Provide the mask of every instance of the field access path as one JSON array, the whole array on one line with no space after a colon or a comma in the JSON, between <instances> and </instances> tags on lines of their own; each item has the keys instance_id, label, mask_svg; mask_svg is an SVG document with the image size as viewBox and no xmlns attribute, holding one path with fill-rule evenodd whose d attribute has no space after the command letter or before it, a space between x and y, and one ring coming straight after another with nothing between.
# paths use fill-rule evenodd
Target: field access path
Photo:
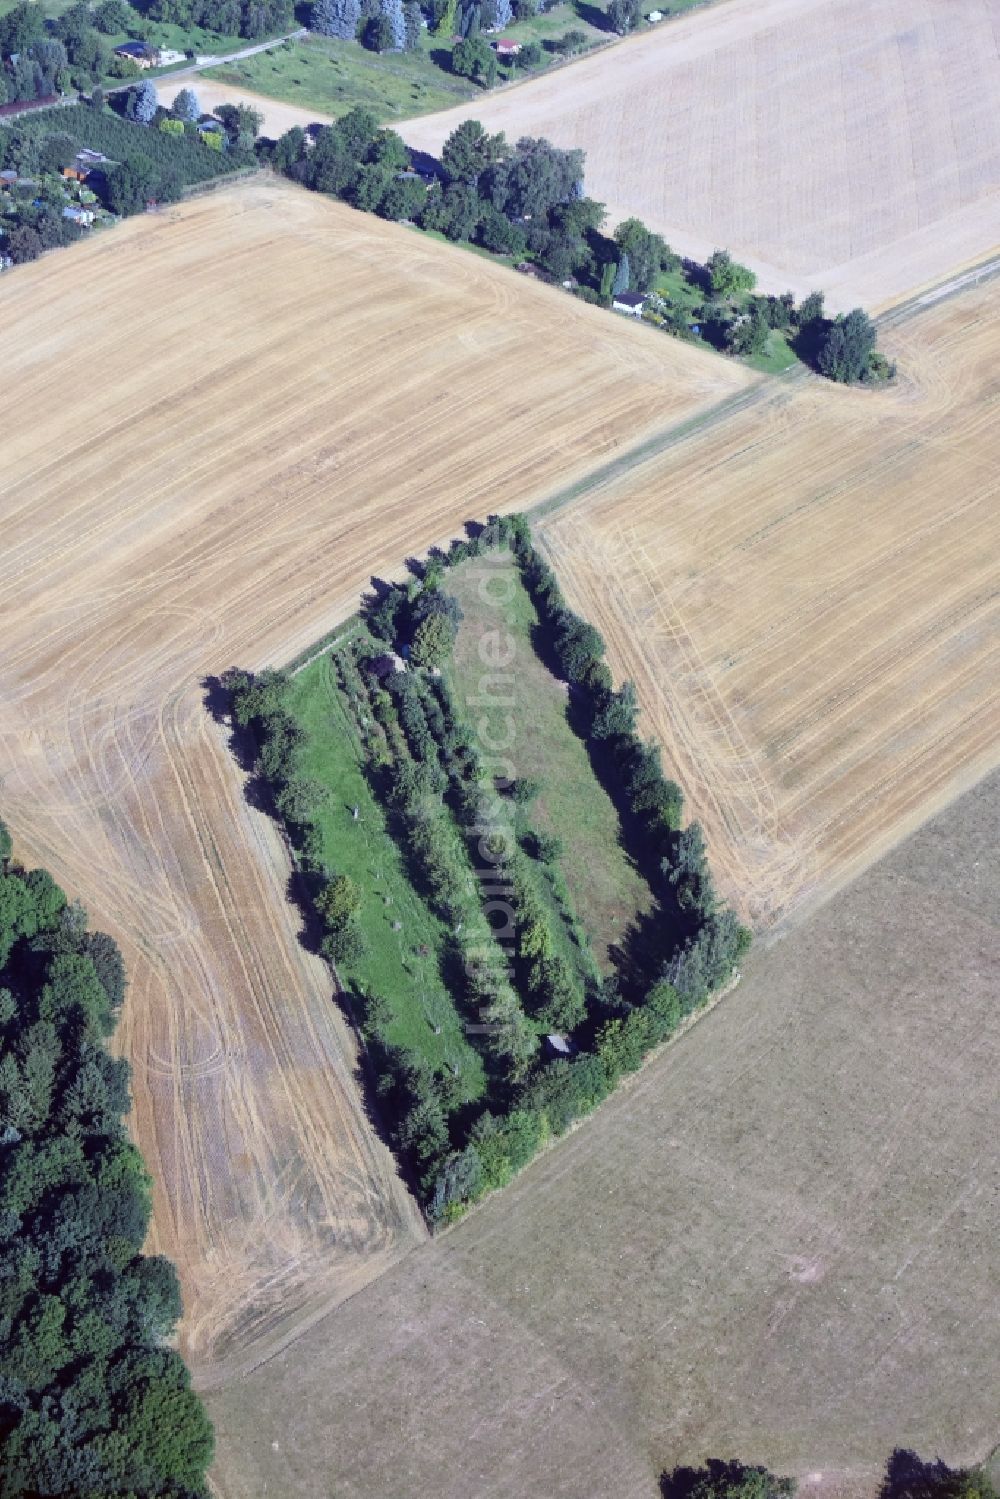
<instances>
[{"instance_id":1,"label":"field access path","mask_svg":"<svg viewBox=\"0 0 1000 1499\"><path fill-rule=\"evenodd\" d=\"M132 983L116 1041L133 1065L134 1131L154 1179L153 1246L178 1262L186 1305L181 1344L204 1385L262 1358L332 1303L351 1294L423 1237L422 1224L365 1112L355 1078L355 1049L322 965L300 947L285 852L270 821L252 806L203 683L235 663L253 668L289 660L353 610L366 583L489 511L525 505L666 427L754 383L741 368L555 293L481 259L263 175L116 229L2 279L0 305L9 342L0 570L0 804L24 861L43 863L121 942Z\"/></svg>"}]
</instances>

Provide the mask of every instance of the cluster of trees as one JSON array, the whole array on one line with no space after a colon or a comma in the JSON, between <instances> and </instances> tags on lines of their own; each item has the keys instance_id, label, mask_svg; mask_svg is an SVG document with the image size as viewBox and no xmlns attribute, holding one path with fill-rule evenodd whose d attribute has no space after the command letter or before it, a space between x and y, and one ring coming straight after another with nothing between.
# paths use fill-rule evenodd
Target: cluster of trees
<instances>
[{"instance_id":1,"label":"cluster of trees","mask_svg":"<svg viewBox=\"0 0 1000 1499\"><path fill-rule=\"evenodd\" d=\"M199 27L224 35L232 35L254 40L277 35L292 30L295 24L293 0L152 0L146 12L151 20L177 25L185 29Z\"/></svg>"},{"instance_id":2,"label":"cluster of trees","mask_svg":"<svg viewBox=\"0 0 1000 1499\"><path fill-rule=\"evenodd\" d=\"M381 127L375 113L357 106L332 125L319 130L311 150L305 133L298 127L289 130L264 156L273 166L308 187L341 198L356 207L390 219L412 218L420 213L426 199L426 186L416 175L407 175L410 164L409 150L396 132Z\"/></svg>"},{"instance_id":3,"label":"cluster of trees","mask_svg":"<svg viewBox=\"0 0 1000 1499\"><path fill-rule=\"evenodd\" d=\"M440 668L450 657L462 615L457 600L440 586L442 570L437 564L426 571L420 583L413 582L409 588L393 587L387 589L370 612L374 634L385 641L405 640L415 665Z\"/></svg>"},{"instance_id":4,"label":"cluster of trees","mask_svg":"<svg viewBox=\"0 0 1000 1499\"><path fill-rule=\"evenodd\" d=\"M0 104L26 102L55 95L71 86L67 49L62 40L46 29L44 8L22 1L0 19Z\"/></svg>"},{"instance_id":5,"label":"cluster of trees","mask_svg":"<svg viewBox=\"0 0 1000 1499\"><path fill-rule=\"evenodd\" d=\"M701 1468L680 1467L661 1476L660 1486L663 1499L788 1499L796 1493L797 1485L793 1479L776 1475L761 1466L748 1466L737 1460L709 1459Z\"/></svg>"},{"instance_id":6,"label":"cluster of trees","mask_svg":"<svg viewBox=\"0 0 1000 1499\"><path fill-rule=\"evenodd\" d=\"M76 1L52 22L52 31L65 48L70 85L77 89L88 89L106 76L128 78L138 72L138 66L133 60L116 56L110 38L125 31L137 38L142 37L146 29L145 19L124 0L102 0L93 10L85 0Z\"/></svg>"},{"instance_id":7,"label":"cluster of trees","mask_svg":"<svg viewBox=\"0 0 1000 1499\"><path fill-rule=\"evenodd\" d=\"M0 21L0 56L5 60L0 70L0 103L28 101L73 89L88 90L106 77L131 78L140 71L135 61L114 54L112 39L124 33L141 41L149 35L151 23L165 20L189 29L198 26L224 34L256 38L278 34L295 26L292 0L154 0L140 12L125 0L78 0L47 24L44 8L28 0L20 0Z\"/></svg>"},{"instance_id":8,"label":"cluster of trees","mask_svg":"<svg viewBox=\"0 0 1000 1499\"><path fill-rule=\"evenodd\" d=\"M0 104L26 102L57 95L72 86L73 76L70 66L74 54L72 29L64 25L61 19L49 30L46 26L44 9L23 0L0 18ZM92 16L87 9L87 29L95 34Z\"/></svg>"},{"instance_id":9,"label":"cluster of trees","mask_svg":"<svg viewBox=\"0 0 1000 1499\"><path fill-rule=\"evenodd\" d=\"M444 233L449 239L469 239L492 251L520 259L528 252L551 276L563 279L592 257L591 238L603 218L603 208L583 195L584 152L577 150L563 150L540 138L523 138L511 147L502 134L489 135L477 121L466 121L454 131L441 152L444 181L435 185L420 220L422 226Z\"/></svg>"},{"instance_id":10,"label":"cluster of trees","mask_svg":"<svg viewBox=\"0 0 1000 1499\"><path fill-rule=\"evenodd\" d=\"M784 332L801 358L826 377L838 383L880 383L894 378L895 368L876 348L877 333L871 319L859 308L831 320L825 315L823 293L809 294L797 308L790 292L778 297L751 296L740 314L719 316L717 309L707 309L712 323L709 329L728 351L740 355L755 355L765 352L772 328Z\"/></svg>"},{"instance_id":11,"label":"cluster of trees","mask_svg":"<svg viewBox=\"0 0 1000 1499\"><path fill-rule=\"evenodd\" d=\"M810 293L797 307L791 291L780 295L754 295L757 279L753 271L732 259L728 252L716 250L704 265L684 261L684 276L688 284L708 294L706 302L689 310L672 307L668 299L656 294L649 299L647 314L655 323L680 336L691 336L692 318L699 326L699 336L728 353L748 358L765 354L773 330L783 333L798 356L829 378L844 383L875 383L893 378L896 369L876 350L876 329L861 308L832 320L825 315L823 293ZM622 281L620 263L613 291L618 292L632 286L645 292L656 277L633 281L627 272ZM662 269L674 269L678 263L675 258L663 262Z\"/></svg>"},{"instance_id":12,"label":"cluster of trees","mask_svg":"<svg viewBox=\"0 0 1000 1499\"><path fill-rule=\"evenodd\" d=\"M642 16L640 0L610 0L607 13L608 22L612 29L620 35L625 35L635 29L641 24Z\"/></svg>"},{"instance_id":13,"label":"cluster of trees","mask_svg":"<svg viewBox=\"0 0 1000 1499\"><path fill-rule=\"evenodd\" d=\"M99 102L95 105L77 105L18 118L13 126L0 128L0 160L27 177L60 171L85 146L103 152L113 163L87 180L114 214L127 215L143 210L150 198L164 203L178 200L187 187L227 173L256 166L247 117L255 112L230 108L230 149L224 154L206 148L194 124L181 124L176 134L155 127L174 117L157 103L154 87L147 81L130 91L121 117ZM3 247L16 259L30 259L45 249L79 237L78 229L60 215L64 196L57 180L45 186L44 177L39 192L44 202L38 208L31 199L18 206L17 221L10 229L31 230L31 242L23 245L26 235L9 233Z\"/></svg>"},{"instance_id":14,"label":"cluster of trees","mask_svg":"<svg viewBox=\"0 0 1000 1499\"><path fill-rule=\"evenodd\" d=\"M828 378L839 383L853 383L876 384L891 380L896 374L895 365L875 349L877 334L873 323L862 309L857 308L831 321L825 319L816 360L818 370Z\"/></svg>"},{"instance_id":15,"label":"cluster of trees","mask_svg":"<svg viewBox=\"0 0 1000 1499\"><path fill-rule=\"evenodd\" d=\"M646 293L652 288L661 272L675 269L680 260L662 237L647 228L638 218L632 217L620 223L609 242L603 235L596 243L600 272L598 283L598 298L606 304L614 296L627 291Z\"/></svg>"},{"instance_id":16,"label":"cluster of trees","mask_svg":"<svg viewBox=\"0 0 1000 1499\"><path fill-rule=\"evenodd\" d=\"M58 131L40 137L15 126L0 130L0 165L17 170L27 180L13 188L0 213L0 250L16 264L26 263L38 258L45 250L71 244L84 232L77 224L63 217L62 211L68 201L66 187L60 175L61 168L73 160L77 148L68 134Z\"/></svg>"},{"instance_id":17,"label":"cluster of trees","mask_svg":"<svg viewBox=\"0 0 1000 1499\"><path fill-rule=\"evenodd\" d=\"M0 71L0 103L27 101L74 89L88 89L105 76L130 77L139 70L132 60L115 56L110 38L125 31L140 38L148 28L148 22L124 0L101 0L93 9L87 0L79 0L47 24L43 7L23 0L0 20L0 55L8 60ZM16 64L10 61L12 54L19 58Z\"/></svg>"},{"instance_id":18,"label":"cluster of trees","mask_svg":"<svg viewBox=\"0 0 1000 1499\"><path fill-rule=\"evenodd\" d=\"M578 295L605 306L624 291L650 294L662 272L676 270L681 261L664 239L634 216L618 225L611 237L602 232L605 208L583 194L584 152L557 148L543 138L522 138L512 147L502 133L489 134L477 120L464 121L443 144L439 177L428 184L412 170L409 150L395 131L381 128L374 112L358 107L319 133L312 149L304 131L295 127L261 153L275 167L314 190L326 192L386 218L413 220L423 228L518 260L527 256L553 279L573 283ZM706 292L710 300L695 309L700 337L740 357L764 354L772 329L784 332L799 355L833 380L872 382L892 378L896 370L875 349L875 329L861 309L832 321L824 316L822 293L810 294L797 309L792 295L755 296L756 275L724 251L715 251L703 267L685 261L686 279ZM653 293L648 309L652 320L670 332L690 338L692 313ZM473 70L496 62L493 53L482 39L474 37L455 46Z\"/></svg>"},{"instance_id":19,"label":"cluster of trees","mask_svg":"<svg viewBox=\"0 0 1000 1499\"><path fill-rule=\"evenodd\" d=\"M41 870L26 871L10 860L10 838L0 822L0 1441L0 1490L3 1494L172 1496L193 1499L206 1495L205 1475L213 1447L210 1425L179 1356L166 1344L181 1310L176 1274L166 1258L141 1254L149 1220L149 1179L123 1124L129 1106L128 1063L112 1057L104 1046L122 1004L126 982L121 956L112 938L88 930L86 914Z\"/></svg>"},{"instance_id":20,"label":"cluster of trees","mask_svg":"<svg viewBox=\"0 0 1000 1499\"><path fill-rule=\"evenodd\" d=\"M701 1468L679 1467L661 1475L660 1488L663 1499L789 1499L798 1491L794 1479L778 1476L761 1466L748 1466L737 1460L709 1459ZM997 1499L997 1490L984 1468L950 1468L940 1460L926 1461L910 1450L896 1449L889 1458L878 1499Z\"/></svg>"},{"instance_id":21,"label":"cluster of trees","mask_svg":"<svg viewBox=\"0 0 1000 1499\"><path fill-rule=\"evenodd\" d=\"M520 257L528 250L554 275L561 275L589 257L588 236L603 214L601 207L582 196L583 152L558 150L545 140L525 138L510 148L502 135L490 136L475 121L462 124L447 143L441 160L445 178L429 186L410 170L410 150L394 131L381 128L373 112L357 107L334 124L321 130L312 149L301 129L288 131L268 154L272 165L313 189L326 192L387 218L413 220L454 240L470 239L495 252Z\"/></svg>"},{"instance_id":22,"label":"cluster of trees","mask_svg":"<svg viewBox=\"0 0 1000 1499\"><path fill-rule=\"evenodd\" d=\"M631 683L614 691L599 632L569 610L551 570L534 549L523 517L493 517L480 537L453 545L449 553L431 561L434 573L488 547L510 546L534 602L553 663L574 689L574 704L605 780L659 899L659 906L626 981L628 993L612 984L585 994L575 973L555 955L551 932L520 852L508 842L497 854L498 876L515 911L516 943L513 973L528 1012L544 1026L574 1030L583 1051L572 1059L518 1067L509 1077L517 1085L503 1096L504 1106L520 1111L514 1157L529 1140L560 1132L608 1095L622 1075L638 1067L646 1053L728 981L749 942L749 934L717 899L699 826L681 827L683 803L679 788L662 774L657 747L641 742L636 733L637 703ZM465 745L456 778L455 757L446 760L452 779L452 806L460 826L480 834L488 821L484 808L489 798L474 752ZM406 648L414 585L385 593L368 614L369 627L389 646ZM506 1155L502 1112L488 1123L491 1157L500 1176L517 1168ZM464 1180L470 1152L480 1149L474 1132L461 1145ZM420 732L410 742L415 755L430 759ZM530 833L525 845L544 854L546 841ZM440 798L440 782L426 780L423 795ZM533 788L514 782L509 791L529 799ZM483 1189L495 1183L493 1167L482 1175ZM457 1201L446 1193L449 1212Z\"/></svg>"},{"instance_id":23,"label":"cluster of trees","mask_svg":"<svg viewBox=\"0 0 1000 1499\"><path fill-rule=\"evenodd\" d=\"M503 29L513 22L528 19L550 8L554 0L429 0L423 8L427 16L431 30L440 37L467 36L475 30ZM478 8L478 15L473 19L471 13Z\"/></svg>"},{"instance_id":24,"label":"cluster of trees","mask_svg":"<svg viewBox=\"0 0 1000 1499\"><path fill-rule=\"evenodd\" d=\"M416 0L314 0L310 22L311 28L320 34L359 41L370 50L380 53L416 50L419 46L422 27L421 9Z\"/></svg>"},{"instance_id":25,"label":"cluster of trees","mask_svg":"<svg viewBox=\"0 0 1000 1499\"><path fill-rule=\"evenodd\" d=\"M25 51L5 58L0 69L0 104L28 102L40 99L50 99L68 87L70 82L65 49L61 43L53 38L31 43Z\"/></svg>"},{"instance_id":26,"label":"cluster of trees","mask_svg":"<svg viewBox=\"0 0 1000 1499\"><path fill-rule=\"evenodd\" d=\"M414 882L450 934L442 969L487 1061L490 1088L479 1115L467 1105L456 1077L389 1041L394 1006L361 986L358 995L381 1107L393 1145L407 1164L431 1221L449 1221L482 1192L503 1184L549 1138L595 1107L647 1054L731 977L750 937L717 898L698 825L682 827L682 793L661 771L658 750L637 737L637 701L630 683L614 690L600 634L569 609L522 516L492 517L483 533L432 557L422 577L383 591L366 615L377 646L408 655L411 667L376 683L372 647L362 639L335 652L341 683L365 745L367 771ZM538 788L526 780L497 783L486 772L469 729L436 667L451 648L459 612L442 584L447 569L489 548L510 548L537 610L543 649L572 687L573 714L659 901L617 981L588 977L560 952L547 903L539 899L539 880L554 880L558 844L530 826L526 810ZM302 732L286 707L287 682L279 673L230 674L234 721L252 731L257 747L256 769L269 786L308 876L328 958L355 970L365 946L357 917L364 895L342 873L324 868L313 818L323 789L302 780L297 764ZM574 1056L543 1059L538 1033L554 1029L573 1035ZM430 622L441 622L441 643L418 664L415 644ZM510 913L501 932L488 913L501 890ZM556 897L571 933L574 918Z\"/></svg>"},{"instance_id":27,"label":"cluster of trees","mask_svg":"<svg viewBox=\"0 0 1000 1499\"><path fill-rule=\"evenodd\" d=\"M299 774L294 753L302 741L302 730L286 707L287 675L280 671L266 670L254 675L234 669L223 678L223 685L230 697L232 717L238 728L250 732L257 750L255 771L274 796L278 810L288 827L294 845L303 851L305 833L315 805L316 789Z\"/></svg>"}]
</instances>

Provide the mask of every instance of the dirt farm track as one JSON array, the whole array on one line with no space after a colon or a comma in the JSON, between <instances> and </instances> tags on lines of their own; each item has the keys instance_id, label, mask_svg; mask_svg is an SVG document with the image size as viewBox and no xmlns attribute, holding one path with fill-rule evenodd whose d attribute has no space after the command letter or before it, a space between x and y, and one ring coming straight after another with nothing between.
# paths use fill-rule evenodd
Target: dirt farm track
<instances>
[{"instance_id":1,"label":"dirt farm track","mask_svg":"<svg viewBox=\"0 0 1000 1499\"><path fill-rule=\"evenodd\" d=\"M289 866L267 819L246 805L224 731L205 708L202 679L229 666L285 661L353 609L366 580L493 509L523 505L641 437L752 383L741 370L544 289L473 256L263 177L116 230L2 279L0 302L7 350L0 570L0 767L3 812L24 861L43 863L121 941L132 982L118 1041L134 1067L135 1133L154 1179L154 1245L178 1262L186 1302L182 1344L203 1383L276 1345L292 1325L376 1275L423 1232L389 1158L364 1117L353 1080L354 1052L321 966L302 951L285 891Z\"/></svg>"},{"instance_id":2,"label":"dirt farm track","mask_svg":"<svg viewBox=\"0 0 1000 1499\"><path fill-rule=\"evenodd\" d=\"M679 252L702 260L717 247L754 266L766 291L823 289L837 311L860 304L872 311L986 253L1000 243L1000 10L995 0L724 0L545 76L399 127L410 144L435 153L460 120L471 117L511 139L544 135L560 146L586 149L586 188L617 219L633 214L663 233Z\"/></svg>"}]
</instances>

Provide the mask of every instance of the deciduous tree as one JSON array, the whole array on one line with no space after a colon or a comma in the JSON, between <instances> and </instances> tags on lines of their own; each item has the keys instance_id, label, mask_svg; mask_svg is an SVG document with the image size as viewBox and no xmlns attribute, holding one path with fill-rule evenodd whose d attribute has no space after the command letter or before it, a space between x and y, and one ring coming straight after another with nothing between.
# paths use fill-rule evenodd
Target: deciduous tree
<instances>
[{"instance_id":1,"label":"deciduous tree","mask_svg":"<svg viewBox=\"0 0 1000 1499\"><path fill-rule=\"evenodd\" d=\"M870 358L875 348L876 336L874 325L862 309L858 308L839 319L830 326L818 357L819 370L828 378L840 383L852 383L864 380L868 373Z\"/></svg>"},{"instance_id":2,"label":"deciduous tree","mask_svg":"<svg viewBox=\"0 0 1000 1499\"><path fill-rule=\"evenodd\" d=\"M452 68L457 75L467 77L484 87L491 87L496 80L497 62L495 54L488 44L480 37L464 38L455 45L452 55Z\"/></svg>"},{"instance_id":3,"label":"deciduous tree","mask_svg":"<svg viewBox=\"0 0 1000 1499\"><path fill-rule=\"evenodd\" d=\"M502 132L491 136L478 120L467 120L458 126L446 140L442 148L441 163L449 179L465 184L475 184L486 170L509 155L510 149Z\"/></svg>"},{"instance_id":4,"label":"deciduous tree","mask_svg":"<svg viewBox=\"0 0 1000 1499\"><path fill-rule=\"evenodd\" d=\"M610 25L619 35L624 35L637 27L641 21L641 11L640 0L610 0L607 14Z\"/></svg>"},{"instance_id":5,"label":"deciduous tree","mask_svg":"<svg viewBox=\"0 0 1000 1499\"><path fill-rule=\"evenodd\" d=\"M172 106L172 112L176 118L184 122L196 122L201 113L198 97L191 88L183 88L175 97Z\"/></svg>"},{"instance_id":6,"label":"deciduous tree","mask_svg":"<svg viewBox=\"0 0 1000 1499\"><path fill-rule=\"evenodd\" d=\"M752 290L756 284L756 275L748 268L734 261L727 251L716 250L706 263L713 295L720 297L732 297Z\"/></svg>"}]
</instances>

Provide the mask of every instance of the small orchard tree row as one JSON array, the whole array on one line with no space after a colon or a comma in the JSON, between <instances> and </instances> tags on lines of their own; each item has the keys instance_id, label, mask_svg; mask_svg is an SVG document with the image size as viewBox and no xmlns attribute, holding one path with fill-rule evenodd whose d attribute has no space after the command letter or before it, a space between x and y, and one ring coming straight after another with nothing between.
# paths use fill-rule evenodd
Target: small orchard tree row
<instances>
[{"instance_id":1,"label":"small orchard tree row","mask_svg":"<svg viewBox=\"0 0 1000 1499\"><path fill-rule=\"evenodd\" d=\"M538 1049L538 1039L526 1018L490 920L497 890L506 891L509 881L504 859L506 844L500 831L492 827L473 751L457 729L449 731L440 705L438 721L446 736L441 747L448 759L449 771L439 761L398 761L392 766L388 797L404 825L403 845L409 858L418 862L424 885L443 919L454 926L465 982L465 1006L480 1028L476 1033L503 1071L514 1081L521 1077ZM451 782L456 794L453 813L446 805L443 797ZM469 843L463 848L455 824L455 816Z\"/></svg>"},{"instance_id":2,"label":"small orchard tree row","mask_svg":"<svg viewBox=\"0 0 1000 1499\"><path fill-rule=\"evenodd\" d=\"M130 1108L128 1063L106 1049L125 995L125 968L114 940L89 928L85 910L67 898L44 869L26 870L12 860L9 834L0 821L0 1296L0 1490L5 1494L133 1494L139 1499L167 1493L207 1499L206 1471L213 1452L212 1430L180 1356L167 1344L181 1311L177 1275L168 1259L142 1253L150 1216L149 1178L123 1122Z\"/></svg>"},{"instance_id":3,"label":"small orchard tree row","mask_svg":"<svg viewBox=\"0 0 1000 1499\"><path fill-rule=\"evenodd\" d=\"M499 800L496 789L488 783L466 726L459 724L456 708L443 677L431 678L413 671L391 675L388 686L414 760L445 772L446 783L436 776L432 782L435 790L450 784L452 810L468 839L473 863L482 859L483 827L491 827L484 846L496 866L495 886L502 886L511 908L514 933L512 944L518 988L530 1013L551 1030L573 1030L586 1013L586 998L579 976L556 949L551 923L536 890L528 861L516 846L510 803ZM445 607L429 615L421 602L427 597L448 601L435 571L431 585L426 577L416 590L398 587L395 600L384 596L379 605L379 619L383 628L415 631L416 640L426 618L445 619ZM553 857L555 851L532 829L523 835L532 848ZM515 782L510 788L515 802L527 800L528 784ZM395 634L389 642L409 647ZM524 806L519 807L518 821L525 822ZM410 848L416 846L411 829Z\"/></svg>"},{"instance_id":4,"label":"small orchard tree row","mask_svg":"<svg viewBox=\"0 0 1000 1499\"><path fill-rule=\"evenodd\" d=\"M477 1044L490 1057L493 1069L513 1087L525 1074L538 1049L538 1040L507 977L505 961L487 922L479 918L480 886L474 892L467 853L443 798L449 781L428 739L422 699L414 688L403 699L421 711L410 718L409 731L422 746L426 758L415 757L397 716L398 696L379 687L368 687L353 649L336 652L342 682L347 682L361 720L372 714L380 733L370 736L368 766L373 787L385 804L412 881L453 932L452 971L462 979L457 997L469 1016ZM267 784L310 879L311 901L323 928L321 950L340 970L352 970L365 955L363 935L356 919L362 894L347 876L325 868L313 819L323 789L303 779L297 762L302 733L286 706L287 680L281 673L265 672L254 678L243 672L227 674L236 725L250 730L256 742L256 771ZM385 1034L389 1011L378 995L361 994L378 1095L394 1144L407 1165L429 1213L438 1175L452 1150L447 1121L458 1103L452 1080L419 1057L389 1043Z\"/></svg>"},{"instance_id":5,"label":"small orchard tree row","mask_svg":"<svg viewBox=\"0 0 1000 1499\"><path fill-rule=\"evenodd\" d=\"M410 1170L431 1223L451 1221L484 1192L503 1185L543 1143L594 1108L642 1059L730 980L750 935L718 900L698 825L683 826L681 790L663 774L657 749L638 737L635 689L612 683L599 633L569 609L553 574L535 549L524 517L492 517L481 532L432 554L418 578L382 592L367 611L366 622L377 646L360 641L336 651L339 679L353 710L373 788L390 812L390 826L415 880L451 931L450 971L461 975L459 1001L476 1028L476 1043L491 1062L493 1080L479 1114L458 1096L454 1079L388 1040L399 997L362 993L363 1023L393 1144ZM496 547L508 549L538 612L538 646L570 685L575 718L658 899L623 980L588 986L556 946L550 911L539 895L538 874L545 840L524 822L532 785L498 785L487 774L437 663L447 663L458 615L443 583L448 568ZM238 680L233 715L259 735L258 769L274 786L293 839L308 848L308 792L297 773L298 730L284 708L282 679L268 673ZM321 869L316 908L326 932L326 952L337 962L356 920L359 893L340 875ZM415 663L414 640L428 618L448 621L441 651ZM570 1058L544 1060L537 1028L571 1031L577 1050ZM501 932L487 912L498 893L509 916ZM389 672L384 685L376 684L375 669Z\"/></svg>"}]
</instances>

